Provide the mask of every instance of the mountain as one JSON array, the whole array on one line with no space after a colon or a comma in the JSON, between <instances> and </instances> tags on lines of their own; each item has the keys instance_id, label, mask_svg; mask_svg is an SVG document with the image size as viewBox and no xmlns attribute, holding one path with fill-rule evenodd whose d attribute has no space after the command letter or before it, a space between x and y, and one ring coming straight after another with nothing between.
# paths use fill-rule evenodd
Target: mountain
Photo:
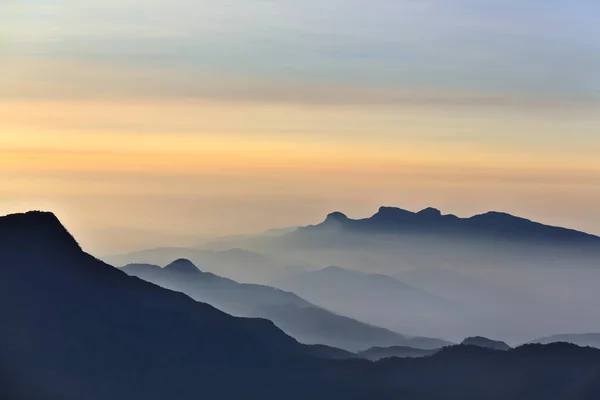
<instances>
[{"instance_id":1,"label":"mountain","mask_svg":"<svg viewBox=\"0 0 600 400\"><path fill-rule=\"evenodd\" d=\"M479 336L475 336L464 339L461 343L461 345L466 346L474 346L486 348L494 350L506 351L512 348L507 344L505 342L492 340L484 337Z\"/></svg>"},{"instance_id":2,"label":"mountain","mask_svg":"<svg viewBox=\"0 0 600 400\"><path fill-rule=\"evenodd\" d=\"M501 337L509 339L516 343L520 343L526 338L534 337L536 332L552 332L555 327L551 326L545 327L540 319L532 320L529 316L533 314L549 316L543 319L559 325L559 319L555 316L557 308L544 303L529 291L517 289L492 278L462 271L439 268L422 268L422 267L400 273L395 276L400 280L412 286L435 294L462 305L464 313L459 323L449 323L441 330L445 335L458 341L476 331L485 336Z\"/></svg>"},{"instance_id":3,"label":"mountain","mask_svg":"<svg viewBox=\"0 0 600 400\"><path fill-rule=\"evenodd\" d=\"M298 229L302 232L325 230L341 230L353 232L368 233L432 234L471 236L480 239L484 237L495 239L526 240L547 242L591 245L600 246L600 237L570 229L546 225L502 212L490 212L466 218L460 218L454 215L444 215L436 208L427 208L417 213L394 207L381 207L374 216L364 219L351 219L339 212L330 213L322 224Z\"/></svg>"},{"instance_id":4,"label":"mountain","mask_svg":"<svg viewBox=\"0 0 600 400\"><path fill-rule=\"evenodd\" d=\"M321 223L301 228L276 238L251 240L235 243L236 247L259 252L273 258L285 257L304 261L311 265L323 266L334 265L369 274L386 275L444 300L456 308L447 312L431 311L402 319L404 309L391 319L391 302L384 307L352 313L345 308L337 308L283 283L289 277L276 277L269 284L294 292L311 302L335 312L373 324L412 335L442 337L451 341L459 341L475 332L487 337L498 337L510 344L522 343L535 337L543 337L556 332L572 331L597 332L600 327L600 311L588 305L600 302L600 270L596 267L600 261L600 241L597 236L563 228L550 226L504 213L494 212L463 218L444 214L434 209L415 212L383 206L375 215L362 219L352 219L339 212L332 213ZM412 281L403 275L408 271L426 271L431 271L424 285L419 284L420 277ZM449 274L452 281L446 282L444 276ZM463 293L460 286L468 288ZM450 271L444 275L438 271Z\"/></svg>"},{"instance_id":5,"label":"mountain","mask_svg":"<svg viewBox=\"0 0 600 400\"><path fill-rule=\"evenodd\" d=\"M405 397L413 399L524 400L595 399L600 395L600 365L597 358L600 354L600 350L583 348L563 343L547 345L528 345L507 351L500 351L474 346L453 346L446 348L431 356L416 359L404 358L388 358L375 363L378 372L373 385L387 386L395 380L413 392ZM405 386L404 379L413 379L413 385ZM408 375L400 377L401 370Z\"/></svg>"},{"instance_id":6,"label":"mountain","mask_svg":"<svg viewBox=\"0 0 600 400\"><path fill-rule=\"evenodd\" d=\"M519 266L513 267L509 265L502 271L488 271L483 264L478 270L466 271L437 268L419 268L397 274L397 278L406 283L462 304L468 312L465 319L454 325L449 325L440 330L444 336L456 340L471 335L475 332L483 336L501 338L511 344L519 344L530 341L532 337L544 337L551 333L576 329L594 332L600 326L597 322L600 314L595 308L588 305L599 301L600 272L592 268L559 269L550 267L544 268L543 264L534 271Z\"/></svg>"},{"instance_id":7,"label":"mountain","mask_svg":"<svg viewBox=\"0 0 600 400\"><path fill-rule=\"evenodd\" d=\"M330 360L313 354L323 348L302 345L282 332L267 320L234 317L183 295L130 276L86 254L52 214L34 212L0 217L0 319L6 322L0 330L0 398L10 400L127 400L141 398L152 400L167 399L286 399L299 400L325 398L334 400L387 399L428 400L453 399L526 400L596 400L600 395L600 350L563 343L524 346L508 351L497 351L471 346L455 346L444 349L432 356L416 359L387 359L374 363L364 360Z\"/></svg>"},{"instance_id":8,"label":"mountain","mask_svg":"<svg viewBox=\"0 0 600 400\"><path fill-rule=\"evenodd\" d=\"M242 282L266 284L294 292L316 305L337 313L408 335L442 337L455 343L476 332L483 336L501 338L509 344L523 343L533 338L568 331L597 332L600 328L600 309L588 306L600 301L600 271L597 267L600 260L600 243L597 236L563 228L550 226L500 212L492 212L465 218L448 215L432 208L414 212L392 207L382 207L375 215L361 219L352 219L339 212L332 213L321 223L292 230L273 236L248 236L192 249L179 249L170 252L165 249L150 250L122 260L163 265L177 258L187 258L204 270ZM437 302L426 302L422 309L408 306L408 302L384 302L383 306L367 310L367 304L349 311L346 304L339 304L340 309L286 285L305 272L320 270L331 264L373 275L386 275L438 298ZM249 257L223 256L226 246ZM285 268L303 261L305 271ZM398 310L392 310L392 303Z\"/></svg>"},{"instance_id":9,"label":"mountain","mask_svg":"<svg viewBox=\"0 0 600 400\"><path fill-rule=\"evenodd\" d=\"M289 290L326 309L370 323L401 331L405 329L412 330L407 332L413 335L423 335L427 331L434 332L440 320L448 320L460 312L460 307L442 298L405 284L391 277L379 274L369 274L332 266L324 269L298 274L275 281L275 285L285 290ZM423 344L404 344L412 347L425 348L439 348L450 343L442 341L428 342L423 338Z\"/></svg>"},{"instance_id":10,"label":"mountain","mask_svg":"<svg viewBox=\"0 0 600 400\"><path fill-rule=\"evenodd\" d=\"M452 266L471 267L475 268L485 264L487 268L513 266L526 267L537 266L569 268L594 265L600 255L600 237L571 229L547 225L501 212L490 212L466 218L443 214L437 209L427 208L417 213L393 207L382 207L369 218L352 219L339 212L330 213L322 223L299 228L277 237L250 237L228 244L245 250L257 251L272 257L284 256L317 265L342 265L348 268L359 269L369 268L370 271L393 275L404 270L427 267L445 268Z\"/></svg>"},{"instance_id":11,"label":"mountain","mask_svg":"<svg viewBox=\"0 0 600 400\"><path fill-rule=\"evenodd\" d=\"M132 264L121 268L127 273L166 288L182 292L199 301L205 302L233 315L248 317L260 317L270 319L280 328L303 343L328 345L352 351L359 351L375 346L395 345L414 342L415 338L409 338L386 329L379 328L338 315L316 306L292 293L267 286L251 284L243 284L209 273L200 271L190 260L180 259L163 268L154 265L142 264Z\"/></svg>"},{"instance_id":12,"label":"mountain","mask_svg":"<svg viewBox=\"0 0 600 400\"><path fill-rule=\"evenodd\" d=\"M246 283L265 283L277 276L285 276L288 272L287 268L288 262L280 261L257 252L236 248L232 248L221 250L204 250L195 248L175 247L162 247L153 249L139 251L125 254L108 256L104 258L107 263L120 266L143 263L145 264L164 265L175 259L188 259L210 272Z\"/></svg>"},{"instance_id":13,"label":"mountain","mask_svg":"<svg viewBox=\"0 0 600 400\"><path fill-rule=\"evenodd\" d=\"M309 380L320 364L317 357L339 355L339 351L321 346L304 346L285 334L268 320L233 317L209 305L197 302L182 294L164 289L128 275L86 254L52 213L31 212L0 217L0 319L10 322L0 330L0 399L129 399L133 398L162 399L168 398L193 399L201 393L210 398L237 398L248 393L269 398L293 397L306 399L307 393L298 397L292 391L304 389L292 382L306 373ZM179 262L170 266L180 273L190 273L189 266ZM318 375L314 381L327 385ZM273 375L280 383L272 384Z\"/></svg>"},{"instance_id":14,"label":"mountain","mask_svg":"<svg viewBox=\"0 0 600 400\"><path fill-rule=\"evenodd\" d=\"M600 348L600 333L588 333L584 334L559 334L546 337L534 340L529 343L548 344L560 342L565 342L574 344L578 346L585 347L589 347Z\"/></svg>"},{"instance_id":15,"label":"mountain","mask_svg":"<svg viewBox=\"0 0 600 400\"><path fill-rule=\"evenodd\" d=\"M373 361L377 361L386 358L396 357L399 358L418 358L432 355L441 350L425 350L402 346L393 346L391 347L374 347L357 354L360 357Z\"/></svg>"},{"instance_id":16,"label":"mountain","mask_svg":"<svg viewBox=\"0 0 600 400\"><path fill-rule=\"evenodd\" d=\"M469 304L476 303L485 305L488 309L493 307L498 304L504 304L508 302L511 308L534 301L530 296L510 289L500 284L483 278L458 271L441 268L426 267L424 268L417 268L399 273L395 277L403 282L426 291L437 294L442 297L463 304Z\"/></svg>"}]
</instances>

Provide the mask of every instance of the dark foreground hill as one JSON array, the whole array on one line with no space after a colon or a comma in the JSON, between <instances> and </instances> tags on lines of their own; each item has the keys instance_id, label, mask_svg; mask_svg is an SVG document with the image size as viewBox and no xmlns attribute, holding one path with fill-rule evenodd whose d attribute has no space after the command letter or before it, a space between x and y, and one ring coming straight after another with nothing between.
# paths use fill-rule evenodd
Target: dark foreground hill
<instances>
[{"instance_id":1,"label":"dark foreground hill","mask_svg":"<svg viewBox=\"0 0 600 400\"><path fill-rule=\"evenodd\" d=\"M366 324L350 318L335 314L308 302L292 293L264 285L244 284L206 272L200 271L190 260L180 259L164 267L145 264L130 264L121 269L127 273L166 288L182 292L199 301L205 302L233 315L247 317L261 317L271 320L280 328L303 343L314 344L323 344L342 348L351 351L360 351L376 346L411 345L417 348L419 344L434 348L440 348L451 343L438 339L406 337L389 330Z\"/></svg>"},{"instance_id":2,"label":"dark foreground hill","mask_svg":"<svg viewBox=\"0 0 600 400\"><path fill-rule=\"evenodd\" d=\"M320 376L321 360L312 357L324 348L304 346L282 332L268 320L236 318L186 296L129 276L83 252L53 214L29 213L0 218L0 319L3 323L0 332L0 398L20 400L115 399L280 398L304 398L321 386L325 389L345 387ZM314 379L315 385L300 385L297 380Z\"/></svg>"},{"instance_id":3,"label":"dark foreground hill","mask_svg":"<svg viewBox=\"0 0 600 400\"><path fill-rule=\"evenodd\" d=\"M457 346L445 349L433 356L420 359L388 359L374 364L363 360L324 360L313 347L301 345L266 320L236 318L185 296L126 275L86 254L51 213L29 213L0 217L0 399L27 400L236 399L389 399L592 400L600 397L600 351L568 344L530 345L507 351L498 351L470 346Z\"/></svg>"}]
</instances>

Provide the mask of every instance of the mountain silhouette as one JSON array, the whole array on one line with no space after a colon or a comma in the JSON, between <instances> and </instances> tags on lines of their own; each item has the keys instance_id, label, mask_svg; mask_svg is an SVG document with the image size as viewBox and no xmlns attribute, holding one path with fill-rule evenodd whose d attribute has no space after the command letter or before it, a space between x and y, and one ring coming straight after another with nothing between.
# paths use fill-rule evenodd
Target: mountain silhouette
<instances>
[{"instance_id":1,"label":"mountain silhouette","mask_svg":"<svg viewBox=\"0 0 600 400\"><path fill-rule=\"evenodd\" d=\"M162 268L158 266L145 264L130 264L121 269L127 273L166 288L182 292L199 301L205 302L233 315L248 317L261 317L271 320L287 333L304 343L329 345L352 351L364 350L374 346L387 346L415 341L409 338L386 329L373 326L322 309L292 293L264 285L242 284L230 279L220 277L211 273L203 272L190 261L180 259Z\"/></svg>"},{"instance_id":2,"label":"mountain silhouette","mask_svg":"<svg viewBox=\"0 0 600 400\"><path fill-rule=\"evenodd\" d=\"M339 212L330 213L321 224L298 229L302 232L326 229L338 229L353 232L365 233L442 234L448 234L518 240L542 241L577 244L587 244L600 246L600 237L570 229L546 225L506 213L493 211L467 218L460 218L454 215L443 215L440 210L430 207L418 212L414 212L394 207L380 207L377 213L367 219L351 219Z\"/></svg>"},{"instance_id":3,"label":"mountain silhouette","mask_svg":"<svg viewBox=\"0 0 600 400\"><path fill-rule=\"evenodd\" d=\"M178 259L163 268L167 271L180 274L194 274L199 272L198 268L190 261L186 259Z\"/></svg>"},{"instance_id":4,"label":"mountain silhouette","mask_svg":"<svg viewBox=\"0 0 600 400\"><path fill-rule=\"evenodd\" d=\"M479 336L470 337L465 339L461 342L461 345L466 346L474 346L492 349L495 350L499 350L506 351L512 348L507 344L505 342L493 340L483 337Z\"/></svg>"},{"instance_id":5,"label":"mountain silhouette","mask_svg":"<svg viewBox=\"0 0 600 400\"><path fill-rule=\"evenodd\" d=\"M140 263L156 265L165 265L176 259L186 259L202 267L205 271L210 272L245 283L267 283L275 276L282 274L285 265L274 259L254 251L250 251L238 248L222 249L218 251L194 248L176 247L163 247L104 257L104 261L112 265L121 266Z\"/></svg>"},{"instance_id":6,"label":"mountain silhouette","mask_svg":"<svg viewBox=\"0 0 600 400\"><path fill-rule=\"evenodd\" d=\"M304 346L285 334L268 320L233 317L209 305L197 302L182 294L164 289L124 273L86 254L53 214L37 212L0 217L0 318L11 323L0 331L0 399L128 399L135 398L162 399L174 397L184 399L197 398L199 392L210 398L238 398L247 392L254 396L306 398L307 394L297 397L292 391L304 389L291 383L298 374L313 375L313 362L318 373L319 358L334 354L338 359L339 351L322 346ZM272 385L270 375L276 376L283 383ZM278 365L288 366L280 372ZM315 377L315 381L323 383L322 379ZM181 270L189 272L189 265Z\"/></svg>"},{"instance_id":7,"label":"mountain silhouette","mask_svg":"<svg viewBox=\"0 0 600 400\"><path fill-rule=\"evenodd\" d=\"M355 400L368 398L378 400L398 399L419 400L459 399L470 400L596 400L600 395L600 350L561 343L546 345L528 345L506 351L499 351L473 346L455 346L446 348L431 356L417 359L388 358L375 363L365 360L330 360L313 353L330 352L329 348L301 345L266 319L236 318L183 295L130 276L86 254L52 214L35 212L0 217L0 318L4 323L0 332L0 398L11 400L90 400L171 399L312 399Z\"/></svg>"}]
</instances>

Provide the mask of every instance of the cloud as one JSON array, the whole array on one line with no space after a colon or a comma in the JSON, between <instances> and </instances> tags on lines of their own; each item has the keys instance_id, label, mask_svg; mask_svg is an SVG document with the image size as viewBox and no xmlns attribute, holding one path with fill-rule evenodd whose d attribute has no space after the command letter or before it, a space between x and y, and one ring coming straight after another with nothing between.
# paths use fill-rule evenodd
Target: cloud
<instances>
[{"instance_id":1,"label":"cloud","mask_svg":"<svg viewBox=\"0 0 600 400\"><path fill-rule=\"evenodd\" d=\"M31 2L0 20L7 45L0 59L5 65L14 56L43 57L68 63L80 63L90 69L88 73L65 67L65 74L75 73L72 84L55 69L43 71L44 63L34 72L45 75L45 85L52 78L72 96L83 95L79 79L91 83L88 96L129 95L157 96L163 90L165 96L202 97L325 104L341 103L372 104L393 104L413 101L425 104L441 104L454 95L457 104L478 105L509 103L520 106L532 103L592 102L600 101L600 23L595 16L600 7L589 1L578 2L576 8L561 1L541 1L492 0L484 2L469 0L390 1L327 0L281 1L249 0L194 1L184 0L147 2L139 0L96 2L70 0L48 8L45 2ZM116 79L106 66L118 71L125 79ZM140 70L139 79L131 70Z\"/></svg>"},{"instance_id":2,"label":"cloud","mask_svg":"<svg viewBox=\"0 0 600 400\"><path fill-rule=\"evenodd\" d=\"M180 68L172 67L156 68L133 65L117 65L101 62L52 60L37 57L4 63L4 73L0 78L0 90L5 100L135 100L143 99L158 100L176 99L181 100L205 100L223 102L235 102L332 106L358 106L387 107L404 106L437 107L507 108L572 109L597 107L598 103L585 98L552 97L542 94L514 91L491 91L429 87L356 83L318 83L290 82L283 79L265 79L195 71L191 68Z\"/></svg>"}]
</instances>

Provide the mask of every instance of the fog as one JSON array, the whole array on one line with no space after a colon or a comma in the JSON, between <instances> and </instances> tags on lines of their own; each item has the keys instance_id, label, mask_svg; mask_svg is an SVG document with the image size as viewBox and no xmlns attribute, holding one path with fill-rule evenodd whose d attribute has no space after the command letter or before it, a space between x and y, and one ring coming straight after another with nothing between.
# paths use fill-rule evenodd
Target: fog
<instances>
[{"instance_id":1,"label":"fog","mask_svg":"<svg viewBox=\"0 0 600 400\"><path fill-rule=\"evenodd\" d=\"M348 220L333 213L321 224L279 233L223 239L194 248L156 249L106 258L116 266L138 261L164 265L178 257L189 258L202 270L243 282L260 283L292 292L307 301L335 313L406 335L433 337L458 342L467 336L479 335L516 345L554 334L600 332L600 311L595 305L600 302L600 239L594 236L542 225L503 214L492 222L495 229L491 235L487 226L475 232L453 230L439 223L390 229L363 229L382 213L365 220Z\"/></svg>"}]
</instances>

